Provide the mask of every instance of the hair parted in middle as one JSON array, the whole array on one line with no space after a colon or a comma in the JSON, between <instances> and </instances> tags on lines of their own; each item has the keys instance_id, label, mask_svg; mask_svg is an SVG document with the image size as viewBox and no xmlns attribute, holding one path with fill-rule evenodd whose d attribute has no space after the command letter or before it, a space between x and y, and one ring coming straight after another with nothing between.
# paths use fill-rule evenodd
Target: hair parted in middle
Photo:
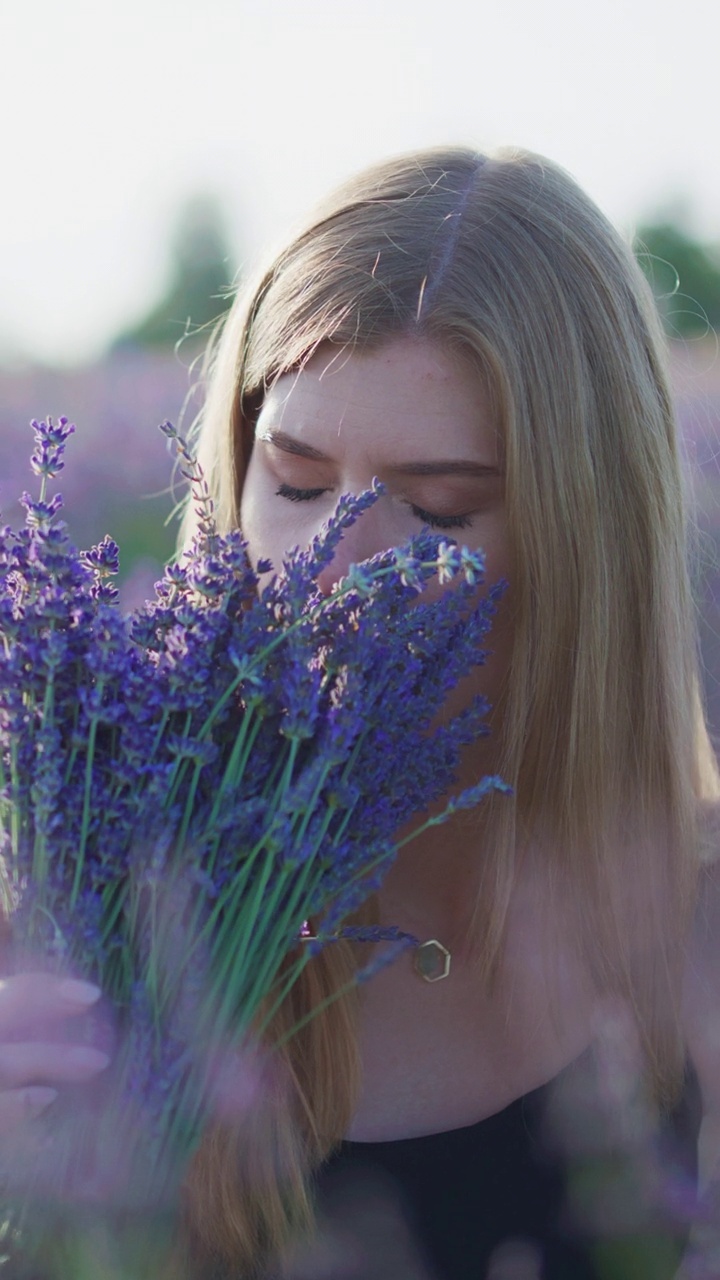
<instances>
[{"instance_id":1,"label":"hair parted in middle","mask_svg":"<svg viewBox=\"0 0 720 1280\"><path fill-rule=\"evenodd\" d=\"M514 639L499 731L498 771L514 788L514 798L493 798L477 853L483 875L471 929L479 981L491 982L500 969L507 913L522 849L539 842L550 885L560 877L572 887L577 940L600 990L621 995L634 1010L657 1098L671 1097L681 1075L683 1054L677 1023L681 959L699 876L699 804L718 794L717 773L700 704L696 635L687 567L685 502L661 330L651 294L627 244L563 169L533 153L508 149L488 158L463 147L416 152L369 168L333 193L262 275L238 296L211 360L208 399L198 427L198 456L215 501L220 529L237 526L244 475L262 400L279 375L299 369L323 346L366 353L399 336L430 340L464 355L485 378L503 449ZM339 948L326 959L327 975L347 964Z\"/></svg>"}]
</instances>

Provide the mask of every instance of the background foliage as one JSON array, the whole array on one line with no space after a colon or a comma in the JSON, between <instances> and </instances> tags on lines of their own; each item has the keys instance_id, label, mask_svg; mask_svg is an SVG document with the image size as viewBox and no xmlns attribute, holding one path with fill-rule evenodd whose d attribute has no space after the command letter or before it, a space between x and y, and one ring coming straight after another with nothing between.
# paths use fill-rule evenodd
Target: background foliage
<instances>
[{"instance_id":1,"label":"background foliage","mask_svg":"<svg viewBox=\"0 0 720 1280\"><path fill-rule=\"evenodd\" d=\"M653 289L668 336L672 338L693 337L720 329L720 247L706 244L696 239L689 228L679 221L668 218L642 224L637 229L635 242L636 256Z\"/></svg>"}]
</instances>

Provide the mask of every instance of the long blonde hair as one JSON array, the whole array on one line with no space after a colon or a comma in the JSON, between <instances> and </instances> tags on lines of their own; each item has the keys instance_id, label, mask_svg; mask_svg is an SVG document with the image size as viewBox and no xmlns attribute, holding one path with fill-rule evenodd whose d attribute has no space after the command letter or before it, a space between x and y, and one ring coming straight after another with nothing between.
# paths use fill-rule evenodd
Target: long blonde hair
<instances>
[{"instance_id":1,"label":"long blonde hair","mask_svg":"<svg viewBox=\"0 0 720 1280\"><path fill-rule=\"evenodd\" d=\"M514 641L503 711L500 770L516 794L490 811L492 838L483 841L481 886L472 927L480 981L491 982L501 963L507 911L518 872L518 850L535 836L541 840L548 884L571 883L578 906L578 935L599 989L621 995L634 1009L656 1098L667 1102L677 1087L684 1061L677 1016L682 957L700 874L698 802L718 794L717 773L700 702L693 606L688 583L684 495L661 334L653 301L629 247L563 169L534 154L507 149L489 158L459 147L411 154L370 168L331 196L260 277L238 297L211 357L209 389L196 447L224 529L235 525L254 423L266 391L280 374L300 367L322 343L367 350L397 335L420 335L465 353L486 378L505 443ZM229 1133L208 1137L189 1185L189 1216L195 1230L248 1271L312 1218L309 1174L346 1131L357 1095L356 1009L345 999L324 1012L283 1052L288 1091L274 1107L273 1140L283 1151L283 1172L244 1184L237 1167L253 1160L246 1145L242 1159ZM293 997L296 1008L310 1007L342 984L355 961L340 943L308 968Z\"/></svg>"}]
</instances>

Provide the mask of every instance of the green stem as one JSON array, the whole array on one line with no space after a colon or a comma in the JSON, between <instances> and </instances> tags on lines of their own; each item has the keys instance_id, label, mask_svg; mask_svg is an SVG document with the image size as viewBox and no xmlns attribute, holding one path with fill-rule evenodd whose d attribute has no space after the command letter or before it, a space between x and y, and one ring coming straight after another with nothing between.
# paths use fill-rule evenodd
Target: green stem
<instances>
[{"instance_id":1,"label":"green stem","mask_svg":"<svg viewBox=\"0 0 720 1280\"><path fill-rule=\"evenodd\" d=\"M281 773L284 769L286 757L286 743L280 743L279 748L275 757L274 763L269 775L265 780L264 784L263 793L265 797L275 795L278 785L278 781Z\"/></svg>"},{"instance_id":2,"label":"green stem","mask_svg":"<svg viewBox=\"0 0 720 1280\"><path fill-rule=\"evenodd\" d=\"M149 884L145 887L149 898L146 909L148 913L147 927L152 939L146 969L146 985L152 1006L157 1010L159 1003L159 997L157 963L158 948L157 943L158 934L157 919L157 898L155 884Z\"/></svg>"},{"instance_id":3,"label":"green stem","mask_svg":"<svg viewBox=\"0 0 720 1280\"><path fill-rule=\"evenodd\" d=\"M299 749L299 742L297 738L291 738L287 747L284 764L283 775L279 790L275 798L277 805L281 803L290 786L295 765Z\"/></svg>"},{"instance_id":4,"label":"green stem","mask_svg":"<svg viewBox=\"0 0 720 1280\"><path fill-rule=\"evenodd\" d=\"M166 809L170 809L174 802L178 791L183 780L186 769L188 757L179 756L177 759L168 795L165 804ZM189 731L192 720L192 712L188 711L185 718L185 725L180 737L186 737Z\"/></svg>"},{"instance_id":5,"label":"green stem","mask_svg":"<svg viewBox=\"0 0 720 1280\"><path fill-rule=\"evenodd\" d=\"M280 1048L302 1029L315 1017L337 1000L346 995L357 987L357 977L353 979L339 988L323 1000L305 1015L296 1024L270 1046L273 1052Z\"/></svg>"},{"instance_id":6,"label":"green stem","mask_svg":"<svg viewBox=\"0 0 720 1280\"><path fill-rule=\"evenodd\" d=\"M244 772L247 761L261 726L262 716L251 714L244 719L234 744L205 827L205 831L211 831L215 824L227 791L238 784ZM207 931L207 925L200 929L199 917L204 905L200 900L190 922L189 933L191 951L195 948L194 937L199 942ZM222 841L222 836L218 835L213 841L211 850L206 857L206 868L208 875L213 876L218 852ZM222 909L222 901L218 902L212 913L213 925Z\"/></svg>"},{"instance_id":7,"label":"green stem","mask_svg":"<svg viewBox=\"0 0 720 1280\"><path fill-rule=\"evenodd\" d=\"M455 811L451 800L440 813L425 820L419 827L415 828L407 835L394 843L397 850L402 848L432 827L440 825L451 818Z\"/></svg>"},{"instance_id":8,"label":"green stem","mask_svg":"<svg viewBox=\"0 0 720 1280\"><path fill-rule=\"evenodd\" d=\"M307 895L307 880L311 877L307 874L298 878L290 900L276 928L276 935L285 940L293 920L297 918L299 904L302 897ZM292 970L290 980L284 983L285 974L279 981L283 984L280 993L263 1019L261 1035L278 1011L300 973L309 959L303 943L298 943L303 949L301 960ZM268 961L260 970L248 998L248 1009L252 1011L264 996L269 974L277 971L284 955L274 960L274 969ZM278 984L274 982L267 991L268 997Z\"/></svg>"},{"instance_id":9,"label":"green stem","mask_svg":"<svg viewBox=\"0 0 720 1280\"><path fill-rule=\"evenodd\" d=\"M126 881L114 882L103 889L103 930L102 941L104 945L110 938L126 904L128 890Z\"/></svg>"},{"instance_id":10,"label":"green stem","mask_svg":"<svg viewBox=\"0 0 720 1280\"><path fill-rule=\"evenodd\" d=\"M223 799L231 784L237 785L244 774L246 764L262 723L262 716L252 713L244 718L236 739L206 825L206 830L212 830L217 819ZM213 927L222 909L222 902L217 904L211 915L211 926L200 927L200 917L205 903L200 898L190 920L188 933L189 939L189 957L202 941L209 929ZM212 877L222 838L220 834L215 839L206 859L207 874Z\"/></svg>"},{"instance_id":11,"label":"green stem","mask_svg":"<svg viewBox=\"0 0 720 1280\"><path fill-rule=\"evenodd\" d=\"M10 810L12 852L16 874L15 879L17 880L21 833L21 819L18 803L13 803ZM13 795L18 796L18 775L17 742L13 740L10 747L10 768L12 789Z\"/></svg>"},{"instance_id":12,"label":"green stem","mask_svg":"<svg viewBox=\"0 0 720 1280\"><path fill-rule=\"evenodd\" d=\"M72 746L70 750L65 772L64 784L66 787L69 785L78 752L77 746ZM80 704L76 701L73 708L73 721L70 736L71 741L77 735ZM81 670L80 663L76 661L73 676L73 682L76 686L81 683Z\"/></svg>"},{"instance_id":13,"label":"green stem","mask_svg":"<svg viewBox=\"0 0 720 1280\"><path fill-rule=\"evenodd\" d=\"M150 763L153 760L162 741L163 736L169 720L169 711L164 711L159 725L156 734L152 749L150 755Z\"/></svg>"},{"instance_id":14,"label":"green stem","mask_svg":"<svg viewBox=\"0 0 720 1280\"><path fill-rule=\"evenodd\" d=\"M176 842L176 854L181 856L185 843L192 815L192 811L202 770L204 766L202 762L196 762L194 772L189 785L182 819Z\"/></svg>"},{"instance_id":15,"label":"green stem","mask_svg":"<svg viewBox=\"0 0 720 1280\"><path fill-rule=\"evenodd\" d=\"M45 885L47 880L46 853L46 842L35 829L34 838L32 875L37 885ZM41 718L43 726L52 718L51 713L54 708L54 670L50 669L45 689Z\"/></svg>"},{"instance_id":16,"label":"green stem","mask_svg":"<svg viewBox=\"0 0 720 1280\"><path fill-rule=\"evenodd\" d=\"M199 941L211 940L216 950L226 931L227 919L232 917L237 900L243 893L256 859L262 851L263 846L261 841L250 851L227 893L219 897L214 906L210 916L203 927L199 936ZM217 933L219 918L226 915L226 920Z\"/></svg>"},{"instance_id":17,"label":"green stem","mask_svg":"<svg viewBox=\"0 0 720 1280\"><path fill-rule=\"evenodd\" d=\"M237 735L224 771L208 820L207 826L211 828L215 823L225 794L232 784L237 784L244 774L245 767L262 722L262 718L253 707L243 718L240 729Z\"/></svg>"},{"instance_id":18,"label":"green stem","mask_svg":"<svg viewBox=\"0 0 720 1280\"><path fill-rule=\"evenodd\" d=\"M318 800L327 780L328 775L333 765L327 764L323 770L321 775L317 783L311 800L306 809L302 819L300 828L296 835L296 839L298 844L304 839L309 823L315 811ZM322 830L327 831L326 826Z\"/></svg>"},{"instance_id":19,"label":"green stem","mask_svg":"<svg viewBox=\"0 0 720 1280\"><path fill-rule=\"evenodd\" d=\"M250 972L255 971L252 983L244 997L244 1012L249 1020L263 996L268 980L275 975L286 953L288 932L297 917L302 900L308 896L308 882L319 881L317 856L335 812L328 807L322 826L316 837L314 846L297 875L282 913L277 913L276 904L278 899L286 893L292 869L285 880L280 880L270 901L263 903L263 917L268 923L265 942L258 938L255 952L258 962L248 966ZM229 989L236 1009L238 997L232 975L238 973L238 959L230 952L230 963L224 966L218 985ZM271 945L277 939L277 945Z\"/></svg>"},{"instance_id":20,"label":"green stem","mask_svg":"<svg viewBox=\"0 0 720 1280\"><path fill-rule=\"evenodd\" d=\"M267 857L262 865L240 920L234 911L227 913L234 930L241 925L241 934L239 944L236 950L227 944L224 950L225 961L218 975L217 984L224 987L228 981L230 973L237 975L245 964L249 948L256 937L256 924L259 911L263 903L263 898L274 867L272 857ZM219 946L214 950L215 955L223 954L223 949ZM221 932L221 936L228 932L228 922ZM231 992L231 998L235 999L235 993Z\"/></svg>"},{"instance_id":21,"label":"green stem","mask_svg":"<svg viewBox=\"0 0 720 1280\"><path fill-rule=\"evenodd\" d=\"M81 885L90 816L90 805L93 771L94 753L98 722L97 718L92 717L90 725L85 766L85 779L80 839L75 864L75 872L70 899L71 911L75 908ZM102 693L102 684L99 691Z\"/></svg>"},{"instance_id":22,"label":"green stem","mask_svg":"<svg viewBox=\"0 0 720 1280\"><path fill-rule=\"evenodd\" d=\"M279 987L279 993L266 1013L256 1031L257 1038L262 1040L273 1020L305 968L312 958L308 953L305 944L299 944L302 948L301 954L296 962L279 977L269 990L268 997Z\"/></svg>"},{"instance_id":23,"label":"green stem","mask_svg":"<svg viewBox=\"0 0 720 1280\"><path fill-rule=\"evenodd\" d=\"M55 933L56 941L62 939L62 932L55 918L47 907L37 903L33 908L33 914L43 915L51 924Z\"/></svg>"},{"instance_id":24,"label":"green stem","mask_svg":"<svg viewBox=\"0 0 720 1280\"><path fill-rule=\"evenodd\" d=\"M270 931L270 936L266 938L256 928L260 906L265 921L274 921L274 902L285 888L282 884L277 887L269 906L262 900L273 867L273 859L267 858L245 911L240 933L243 943L238 951L226 953L227 961L221 972L215 974L215 989L224 992L218 1007L212 1000L209 1004L213 1039L224 1040L229 1032L232 1042L237 1044L249 1027L254 1009L251 1001L245 997L242 989L244 973L253 967L246 963L251 940L255 954L261 954L279 932L275 926ZM174 1141L178 1131L198 1129L204 1103L205 1075L194 1073L182 1083L172 1107L176 1117L169 1135L169 1144ZM266 956L266 967L278 966L282 959L282 950L275 949L274 955ZM201 1026L198 1030L201 1041L206 1033L206 1029ZM242 1020L238 1023L238 1007L242 1008Z\"/></svg>"},{"instance_id":25,"label":"green stem","mask_svg":"<svg viewBox=\"0 0 720 1280\"><path fill-rule=\"evenodd\" d=\"M240 685L247 674L246 672L236 676L217 701L204 722L199 731L198 736L201 740L207 736L220 713L230 698ZM248 670L253 670L251 666Z\"/></svg>"}]
</instances>

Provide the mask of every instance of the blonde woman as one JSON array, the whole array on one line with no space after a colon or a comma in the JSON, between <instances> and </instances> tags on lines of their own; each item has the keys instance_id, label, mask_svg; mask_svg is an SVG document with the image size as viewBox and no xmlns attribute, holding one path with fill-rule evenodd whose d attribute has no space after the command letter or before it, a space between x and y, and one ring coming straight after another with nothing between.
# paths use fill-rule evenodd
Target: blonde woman
<instances>
[{"instance_id":1,"label":"blonde woman","mask_svg":"<svg viewBox=\"0 0 720 1280\"><path fill-rule=\"evenodd\" d=\"M699 1003L708 978L692 975L692 1005L681 997L700 885L702 804L717 798L717 776L698 698L697 651L686 569L683 492L657 316L631 252L565 172L537 156L511 151L489 158L453 148L401 157L363 173L329 198L260 278L238 298L217 351L198 447L225 528L240 524L256 559L311 541L343 491L361 491L377 474L389 491L349 532L322 584L328 588L350 565L428 525L486 551L489 581L505 576L511 584L492 634L493 656L477 677L494 705L491 735L466 753L466 779L496 769L516 791L410 845L391 871L375 904L379 919L441 943L452 957L448 977L427 983L406 957L370 983L359 1006L321 1016L289 1053L293 1084L285 1122L300 1143L292 1170L296 1188L345 1140L332 1172L366 1166L393 1183L423 1265L432 1276L483 1276L511 1232L535 1256L580 1278L601 1245L657 1237L651 1263L659 1277L663 1237L673 1266L671 1209L645 1205L650 1192L631 1180L621 1205L572 1205L591 1165L599 1178L623 1145L638 1077L644 1082L645 1126L670 1150L673 1107L690 1107L689 1058L711 1109L716 1065ZM211 1240L248 1238L250 1200L218 1213L211 1161L198 1163L195 1193L208 1196L199 1218ZM515 1144L531 1101L544 1112L528 1144L558 1115L539 1162L547 1174L527 1179L528 1148L503 1156L502 1135ZM353 958L329 947L305 994L312 1002L341 981ZM517 1214L491 1198L484 1149L507 1196L516 1188ZM277 1202L268 1195L256 1208L272 1233ZM539 1203L555 1177L564 1183L557 1199Z\"/></svg>"},{"instance_id":2,"label":"blonde woman","mask_svg":"<svg viewBox=\"0 0 720 1280\"><path fill-rule=\"evenodd\" d=\"M514 150L487 157L453 147L408 155L367 170L329 198L254 284L239 295L215 351L197 448L224 528L241 525L255 560L310 541L346 490L361 491L378 475L388 491L349 531L321 585L328 590L349 566L429 525L487 553L488 579L508 578L487 664L452 696L455 708L479 686L493 701L492 734L466 751L463 782L493 769L515 790L409 844L362 915L435 941L436 970L424 973L405 955L353 998L337 1001L287 1044L265 1104L238 1124L218 1123L199 1152L186 1187L188 1247L202 1276L524 1278L671 1277L688 1242L702 1099L701 1174L707 1178L720 1151L713 1139L714 1112L720 1109L720 1037L713 1034L716 1000L711 818L720 788L698 693L697 648L687 571L683 488L658 318L631 251L564 171L540 157ZM361 944L335 943L309 965L276 1031L339 988L369 951ZM70 1070L64 1048L42 1074L25 1059L3 1073L7 1115L27 1084L52 1083ZM0 995L0 1024L11 1026L14 994L14 978Z\"/></svg>"}]
</instances>

